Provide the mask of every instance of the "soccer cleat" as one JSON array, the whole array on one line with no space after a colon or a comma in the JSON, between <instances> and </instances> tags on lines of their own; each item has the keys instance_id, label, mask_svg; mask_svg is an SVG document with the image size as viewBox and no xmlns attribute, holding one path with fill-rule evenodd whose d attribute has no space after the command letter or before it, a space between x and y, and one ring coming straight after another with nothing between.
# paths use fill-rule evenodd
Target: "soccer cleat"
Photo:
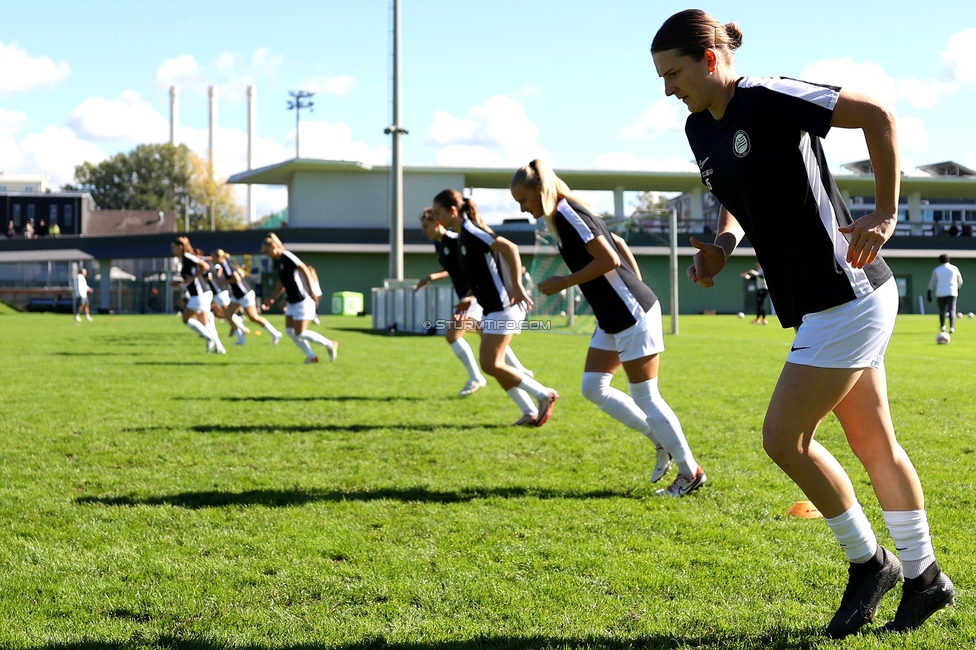
<instances>
[{"instance_id":1,"label":"soccer cleat","mask_svg":"<svg viewBox=\"0 0 976 650\"><path fill-rule=\"evenodd\" d=\"M316 355L312 357L307 357L304 362L304 364L312 364L319 363L319 359Z\"/></svg>"},{"instance_id":2,"label":"soccer cleat","mask_svg":"<svg viewBox=\"0 0 976 650\"><path fill-rule=\"evenodd\" d=\"M89 322L93 322L93 318L89 315L86 314L86 318Z\"/></svg>"},{"instance_id":3,"label":"soccer cleat","mask_svg":"<svg viewBox=\"0 0 976 650\"><path fill-rule=\"evenodd\" d=\"M535 424L535 426L540 427L544 425L551 417L555 403L560 397L557 391L551 390L549 394L544 398L538 401L539 411Z\"/></svg>"},{"instance_id":4,"label":"soccer cleat","mask_svg":"<svg viewBox=\"0 0 976 650\"><path fill-rule=\"evenodd\" d=\"M857 564L851 563L849 567L849 579L837 611L828 625L826 633L829 638L841 639L854 633L867 623L873 621L878 607L884 595L903 579L902 565L893 554L879 545L875 556L866 564Z\"/></svg>"},{"instance_id":5,"label":"soccer cleat","mask_svg":"<svg viewBox=\"0 0 976 650\"><path fill-rule=\"evenodd\" d=\"M881 632L908 632L921 626L932 614L949 605L954 605L956 592L953 584L946 574L933 563L934 571L938 572L934 580L914 579L906 580L903 586L903 595L894 619L881 628Z\"/></svg>"},{"instance_id":6,"label":"soccer cleat","mask_svg":"<svg viewBox=\"0 0 976 650\"><path fill-rule=\"evenodd\" d=\"M246 341L244 340L237 340L232 344L235 345L246 345Z\"/></svg>"},{"instance_id":7,"label":"soccer cleat","mask_svg":"<svg viewBox=\"0 0 976 650\"><path fill-rule=\"evenodd\" d=\"M483 378L479 380L469 380L464 387L458 394L458 395L463 397L471 395L487 385L487 381Z\"/></svg>"},{"instance_id":8,"label":"soccer cleat","mask_svg":"<svg viewBox=\"0 0 976 650\"><path fill-rule=\"evenodd\" d=\"M534 378L534 372L528 369L524 368L522 368L521 373L525 376L530 378Z\"/></svg>"},{"instance_id":9,"label":"soccer cleat","mask_svg":"<svg viewBox=\"0 0 976 650\"><path fill-rule=\"evenodd\" d=\"M81 319L80 315L76 315L75 318L76 322L79 322L80 324Z\"/></svg>"},{"instance_id":10,"label":"soccer cleat","mask_svg":"<svg viewBox=\"0 0 976 650\"><path fill-rule=\"evenodd\" d=\"M955 332L955 331L954 327L950 327L949 330L949 332L950 334Z\"/></svg>"},{"instance_id":11,"label":"soccer cleat","mask_svg":"<svg viewBox=\"0 0 976 650\"><path fill-rule=\"evenodd\" d=\"M515 422L512 426L536 426L536 422L539 414L524 414L520 419Z\"/></svg>"},{"instance_id":12,"label":"soccer cleat","mask_svg":"<svg viewBox=\"0 0 976 650\"><path fill-rule=\"evenodd\" d=\"M328 350L330 362L334 362L338 355L338 341L332 339L332 345Z\"/></svg>"},{"instance_id":13,"label":"soccer cleat","mask_svg":"<svg viewBox=\"0 0 976 650\"><path fill-rule=\"evenodd\" d=\"M668 473L672 465L672 457L664 448L659 446L656 450L656 465L650 479L651 483L656 483Z\"/></svg>"},{"instance_id":14,"label":"soccer cleat","mask_svg":"<svg viewBox=\"0 0 976 650\"><path fill-rule=\"evenodd\" d=\"M280 341L282 337L282 336L279 332L279 334L273 336L272 343L273 345L277 345Z\"/></svg>"},{"instance_id":15,"label":"soccer cleat","mask_svg":"<svg viewBox=\"0 0 976 650\"><path fill-rule=\"evenodd\" d=\"M694 475L690 477L678 475L669 487L655 492L659 496L682 497L703 486L708 479L701 467L698 467Z\"/></svg>"}]
</instances>

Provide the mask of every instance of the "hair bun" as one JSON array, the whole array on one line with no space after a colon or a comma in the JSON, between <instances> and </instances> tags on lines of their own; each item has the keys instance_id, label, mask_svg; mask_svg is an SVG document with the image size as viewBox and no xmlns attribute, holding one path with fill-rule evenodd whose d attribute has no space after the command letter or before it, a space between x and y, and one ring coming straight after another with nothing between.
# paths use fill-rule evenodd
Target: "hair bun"
<instances>
[{"instance_id":1,"label":"hair bun","mask_svg":"<svg viewBox=\"0 0 976 650\"><path fill-rule=\"evenodd\" d=\"M725 30L729 41L728 45L730 49L734 51L742 45L743 37L741 30L735 22L730 22L725 25Z\"/></svg>"}]
</instances>

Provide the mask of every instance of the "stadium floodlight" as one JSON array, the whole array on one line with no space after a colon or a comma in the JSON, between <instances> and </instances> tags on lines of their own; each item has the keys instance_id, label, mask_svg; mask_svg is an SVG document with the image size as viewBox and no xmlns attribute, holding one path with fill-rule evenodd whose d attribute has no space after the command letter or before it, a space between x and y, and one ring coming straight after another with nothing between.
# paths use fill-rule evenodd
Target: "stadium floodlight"
<instances>
[{"instance_id":1,"label":"stadium floodlight","mask_svg":"<svg viewBox=\"0 0 976 650\"><path fill-rule=\"evenodd\" d=\"M300 111L306 108L314 112L314 103L308 99L313 97L315 93L302 90L296 91L289 91L289 95L294 99L288 101L288 110L294 110L296 114L296 159L299 159L299 127Z\"/></svg>"}]
</instances>

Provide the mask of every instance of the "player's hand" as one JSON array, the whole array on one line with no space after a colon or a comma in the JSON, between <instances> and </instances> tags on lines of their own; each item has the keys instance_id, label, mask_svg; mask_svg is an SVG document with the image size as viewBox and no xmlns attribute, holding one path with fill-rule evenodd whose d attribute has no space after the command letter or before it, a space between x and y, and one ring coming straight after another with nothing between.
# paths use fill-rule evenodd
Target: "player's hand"
<instances>
[{"instance_id":1,"label":"player's hand","mask_svg":"<svg viewBox=\"0 0 976 650\"><path fill-rule=\"evenodd\" d=\"M565 288L564 283L565 276L553 276L542 281L537 285L540 292L547 296L551 296L557 294Z\"/></svg>"},{"instance_id":2,"label":"player's hand","mask_svg":"<svg viewBox=\"0 0 976 650\"><path fill-rule=\"evenodd\" d=\"M690 244L698 250L693 257L694 262L687 270L688 277L702 287L707 288L714 286L714 278L724 267L726 263L726 257L725 250L720 246L701 242L694 237L690 237Z\"/></svg>"},{"instance_id":3,"label":"player's hand","mask_svg":"<svg viewBox=\"0 0 976 650\"><path fill-rule=\"evenodd\" d=\"M862 268L876 259L882 247L890 238L894 232L897 216L875 212L858 219L849 225L840 227L839 231L846 235L850 235L846 261L856 268Z\"/></svg>"},{"instance_id":4,"label":"player's hand","mask_svg":"<svg viewBox=\"0 0 976 650\"><path fill-rule=\"evenodd\" d=\"M455 307L454 314L455 320L459 320L464 319L475 299L473 296L467 296L459 301Z\"/></svg>"},{"instance_id":5,"label":"player's hand","mask_svg":"<svg viewBox=\"0 0 976 650\"><path fill-rule=\"evenodd\" d=\"M511 302L512 305L522 305L526 311L531 310L534 304L531 299L525 291L524 287L520 284L516 284L512 291Z\"/></svg>"},{"instance_id":6,"label":"player's hand","mask_svg":"<svg viewBox=\"0 0 976 650\"><path fill-rule=\"evenodd\" d=\"M420 280L414 288L415 292L430 283L430 277L428 274L428 276Z\"/></svg>"}]
</instances>

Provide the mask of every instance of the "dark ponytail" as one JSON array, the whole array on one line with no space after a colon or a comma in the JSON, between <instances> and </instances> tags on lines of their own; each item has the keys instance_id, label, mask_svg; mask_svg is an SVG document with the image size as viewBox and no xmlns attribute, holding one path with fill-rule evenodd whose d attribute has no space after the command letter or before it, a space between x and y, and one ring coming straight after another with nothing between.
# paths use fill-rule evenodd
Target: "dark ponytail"
<instances>
[{"instance_id":1,"label":"dark ponytail","mask_svg":"<svg viewBox=\"0 0 976 650\"><path fill-rule=\"evenodd\" d=\"M492 230L487 226L478 212L475 202L469 198L465 198L461 193L456 190L450 189L445 189L434 197L433 202L445 208L455 208L459 214L468 218L480 228L490 233L494 234Z\"/></svg>"}]
</instances>

